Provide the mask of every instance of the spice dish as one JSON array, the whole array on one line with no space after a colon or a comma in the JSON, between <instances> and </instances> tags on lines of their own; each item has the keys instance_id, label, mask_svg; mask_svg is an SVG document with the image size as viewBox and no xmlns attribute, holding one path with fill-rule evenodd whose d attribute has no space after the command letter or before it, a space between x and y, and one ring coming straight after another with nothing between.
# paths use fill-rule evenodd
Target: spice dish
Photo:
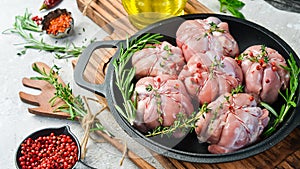
<instances>
[{"instance_id":1,"label":"spice dish","mask_svg":"<svg viewBox=\"0 0 300 169\"><path fill-rule=\"evenodd\" d=\"M146 147L160 154L173 158L191 162L213 163L239 160L262 152L268 149L286 137L293 129L299 125L300 118L299 107L292 109L283 121L282 125L277 128L273 134L252 144L233 152L218 154L213 154L208 151L208 143L199 143L194 132L189 133L183 138L177 139L175 138L169 139L165 137L157 136L148 138L144 133L139 131L133 124L133 122L125 118L121 112L126 112L128 108L122 97L124 91L120 91L119 84L115 83L120 79L119 73L122 72L117 70L114 64L119 61L125 51L129 50L128 43L137 39L144 37L145 34L158 34L163 35L161 42L166 41L174 45L176 44L176 33L180 25L186 20L203 19L211 16L216 17L225 22L230 26L230 32L238 44L241 52L253 45L262 44L275 49L282 54L285 59L292 57L296 60L296 64L299 66L299 59L293 50L278 36L266 29L254 23L228 16L213 14L196 14L194 15L186 15L162 21L152 25L141 31L136 34L127 41L108 41L96 42L87 47L80 58L76 66L74 74L76 83L87 89L103 95L108 99L110 109L116 120L119 124L127 133L130 136ZM94 50L98 48L114 48L117 47L119 49L112 59L113 64L109 65L104 84L91 84L85 81L83 77L83 72L86 67L90 57ZM278 100L274 105L275 109L279 111L282 104L283 100ZM299 93L296 92L295 104L299 105ZM133 66L128 62L121 66L129 69ZM150 91L151 88L145 88ZM133 81L134 85L137 81ZM131 74L127 76L133 76Z\"/></svg>"},{"instance_id":2,"label":"spice dish","mask_svg":"<svg viewBox=\"0 0 300 169\"><path fill-rule=\"evenodd\" d=\"M61 9L59 8L55 10L50 12L46 15L45 15L43 20L42 23L42 30L46 31L46 33L50 36L54 38L63 38L72 34L74 25L74 20L71 15L71 12L69 12L65 9Z\"/></svg>"},{"instance_id":3,"label":"spice dish","mask_svg":"<svg viewBox=\"0 0 300 169\"><path fill-rule=\"evenodd\" d=\"M75 168L79 162L89 167L88 165L84 163L80 160L81 154L80 144L78 140L74 134L70 130L70 126L65 126L57 128L45 128L37 131L31 134L24 139L21 143L17 150L15 160L16 167L19 169L27 168L25 167L30 166L45 168L49 164L50 168L62 169L66 169Z\"/></svg>"}]
</instances>

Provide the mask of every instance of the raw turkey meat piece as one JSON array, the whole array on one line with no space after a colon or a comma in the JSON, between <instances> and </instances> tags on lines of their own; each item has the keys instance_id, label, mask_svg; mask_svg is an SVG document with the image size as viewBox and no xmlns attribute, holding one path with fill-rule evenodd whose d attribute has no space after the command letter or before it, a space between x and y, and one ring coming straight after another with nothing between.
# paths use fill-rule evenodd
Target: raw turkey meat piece
<instances>
[{"instance_id":1,"label":"raw turkey meat piece","mask_svg":"<svg viewBox=\"0 0 300 169\"><path fill-rule=\"evenodd\" d=\"M282 55L275 50L271 48L260 45L255 45L248 48L239 56L238 60L240 61L245 80L245 91L254 95L258 99L262 101L270 104L274 103L277 99L279 90L288 88L289 78L289 72L280 66L287 66L286 62Z\"/></svg>"},{"instance_id":2,"label":"raw turkey meat piece","mask_svg":"<svg viewBox=\"0 0 300 169\"><path fill-rule=\"evenodd\" d=\"M196 126L195 131L197 135L199 142L207 142L211 144L208 147L208 151L215 154L227 153L232 152L255 142L258 140L260 135L269 122L268 111L257 106L257 103L252 95L245 93L233 94L227 93L220 96L214 101L207 105L208 111L202 115L201 113L200 119L196 122Z\"/></svg>"},{"instance_id":3,"label":"raw turkey meat piece","mask_svg":"<svg viewBox=\"0 0 300 169\"><path fill-rule=\"evenodd\" d=\"M218 56L235 56L239 54L239 48L237 43L230 33L229 30L228 24L215 17L209 17L204 19L187 20L180 25L176 33L176 41L178 46L182 49L184 56L187 62L194 55L200 53L206 53L207 51L211 51L216 52Z\"/></svg>"},{"instance_id":4,"label":"raw turkey meat piece","mask_svg":"<svg viewBox=\"0 0 300 169\"><path fill-rule=\"evenodd\" d=\"M212 57L217 55L213 52L208 52L204 54L200 53L192 57L188 62L181 72L178 77L185 85L187 90L192 97L197 99L200 104L209 103L214 100L219 96L227 92L231 92L231 90L238 87L238 85L241 85L243 80L243 75L242 71L240 67L234 59L230 57Z\"/></svg>"},{"instance_id":5,"label":"raw turkey meat piece","mask_svg":"<svg viewBox=\"0 0 300 169\"><path fill-rule=\"evenodd\" d=\"M136 77L139 78L149 76L156 76L162 74L166 74L173 75L177 76L181 70L185 62L182 52L180 48L176 47L165 41L158 45L153 45L153 47L148 47L134 53L132 57L132 64L136 69Z\"/></svg>"},{"instance_id":6,"label":"raw turkey meat piece","mask_svg":"<svg viewBox=\"0 0 300 169\"><path fill-rule=\"evenodd\" d=\"M137 117L135 123L135 125L140 131L145 132L149 130L154 129L159 126L171 126L175 120L178 113L182 113L184 116L188 117L194 110L193 105L191 99L188 94L183 83L179 80L171 76L167 75L160 75L155 77L145 77L140 79L136 84L135 93L132 99L137 101L137 111L136 109Z\"/></svg>"}]
</instances>

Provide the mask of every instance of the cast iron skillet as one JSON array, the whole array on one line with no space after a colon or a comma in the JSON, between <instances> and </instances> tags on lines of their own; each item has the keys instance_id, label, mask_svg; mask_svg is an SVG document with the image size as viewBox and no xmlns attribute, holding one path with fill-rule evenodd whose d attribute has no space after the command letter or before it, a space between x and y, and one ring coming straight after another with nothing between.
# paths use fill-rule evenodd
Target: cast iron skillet
<instances>
[{"instance_id":1,"label":"cast iron skillet","mask_svg":"<svg viewBox=\"0 0 300 169\"><path fill-rule=\"evenodd\" d=\"M123 102L119 89L115 84L115 74L113 65L110 64L107 71L104 84L93 84L89 83L84 80L83 73L93 51L99 48L120 48L122 43L124 47L125 40L120 41L99 41L90 45L85 49L76 66L74 74L75 82L81 87L105 96L108 101L109 107L115 119L128 135L135 139L141 144L159 154L184 161L207 163L213 163L233 161L246 158L262 152L270 148L282 140L296 128L300 123L300 110L299 106L297 108L291 111L283 123L274 134L269 137L259 141L259 142L231 153L223 154L212 154L207 151L207 144L202 144L198 143L195 133L191 133L181 140L172 139L157 137L159 138L148 138L133 127L117 112L114 105L118 105L121 106ZM299 67L300 61L296 54L286 42L276 35L263 27L249 21L238 19L233 17L215 14L193 14L191 15L186 15L165 20L154 24L140 31L130 38L139 37L146 33L159 33L167 36L162 40L167 40L176 46L175 39L176 31L180 24L186 20L197 19L204 19L210 16L215 16L223 21L228 23L231 34L239 44L240 51L244 51L249 46L257 44L263 44L276 50L283 55L287 59L292 53ZM283 102L280 100L273 105L280 105L274 108L278 109ZM119 57L119 49L112 58L113 60ZM299 105L299 91L298 91L296 103ZM128 67L132 66L129 62Z\"/></svg>"}]
</instances>

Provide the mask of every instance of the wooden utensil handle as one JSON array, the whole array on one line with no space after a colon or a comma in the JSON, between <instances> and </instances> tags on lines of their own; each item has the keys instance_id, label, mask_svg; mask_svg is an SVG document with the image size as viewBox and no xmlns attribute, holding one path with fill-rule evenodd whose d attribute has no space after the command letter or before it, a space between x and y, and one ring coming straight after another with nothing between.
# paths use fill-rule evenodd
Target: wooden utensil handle
<instances>
[{"instance_id":1,"label":"wooden utensil handle","mask_svg":"<svg viewBox=\"0 0 300 169\"><path fill-rule=\"evenodd\" d=\"M140 168L143 169L156 169L153 166L143 159L133 152L129 150L128 149L127 154L128 158L136 165ZM124 146L120 141L109 136L101 131L96 131L96 135L97 134L103 138L116 148L121 152L124 150Z\"/></svg>"}]
</instances>

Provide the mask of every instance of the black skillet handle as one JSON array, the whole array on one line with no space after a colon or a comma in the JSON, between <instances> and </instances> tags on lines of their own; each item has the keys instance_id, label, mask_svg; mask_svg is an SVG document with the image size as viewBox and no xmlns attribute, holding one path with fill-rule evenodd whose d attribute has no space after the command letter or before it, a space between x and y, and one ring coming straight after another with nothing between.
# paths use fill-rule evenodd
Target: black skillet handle
<instances>
[{"instance_id":1,"label":"black skillet handle","mask_svg":"<svg viewBox=\"0 0 300 169\"><path fill-rule=\"evenodd\" d=\"M106 95L106 83L100 84L95 84L88 82L84 79L84 72L92 54L96 49L101 48L116 48L118 43L121 41L97 41L92 43L83 51L83 52L81 56L79 58L77 63L75 67L74 74L74 79L76 83L77 84L82 87L90 91L95 92L104 96Z\"/></svg>"}]
</instances>

